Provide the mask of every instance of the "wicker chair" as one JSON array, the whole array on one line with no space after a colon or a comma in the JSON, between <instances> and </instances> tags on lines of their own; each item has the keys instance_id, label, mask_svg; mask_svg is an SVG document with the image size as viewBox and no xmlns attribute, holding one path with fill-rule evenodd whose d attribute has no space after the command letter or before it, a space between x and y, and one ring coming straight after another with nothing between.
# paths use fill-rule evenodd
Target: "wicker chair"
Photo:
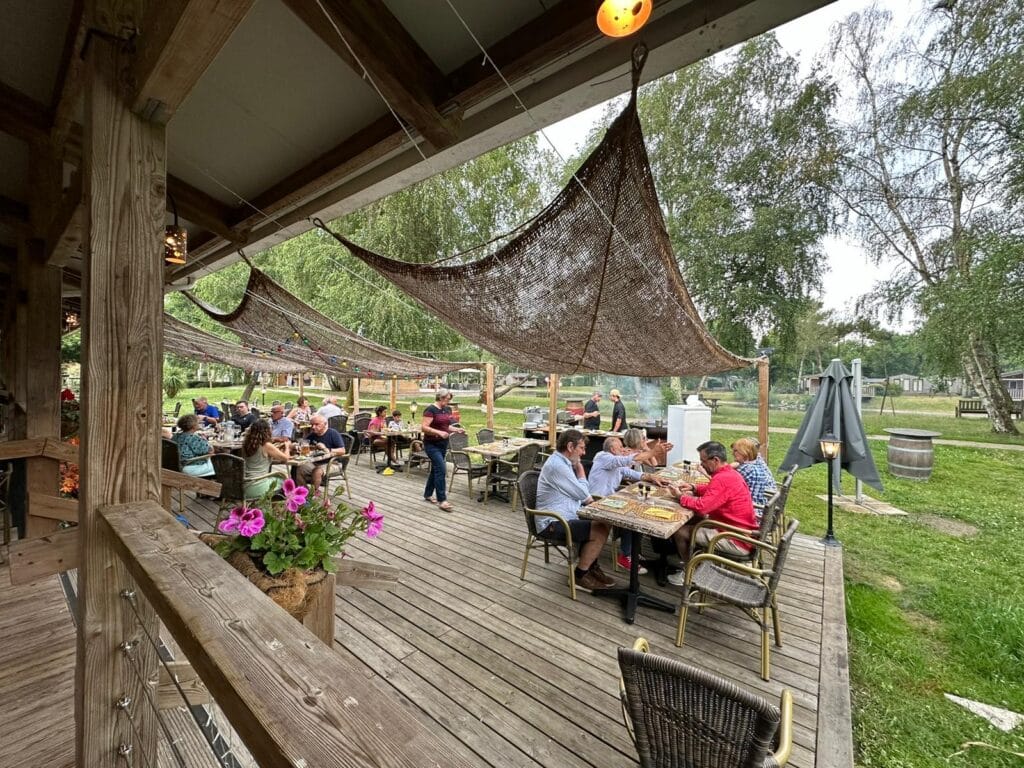
<instances>
[{"instance_id":1,"label":"wicker chair","mask_svg":"<svg viewBox=\"0 0 1024 768\"><path fill-rule=\"evenodd\" d=\"M477 444L483 444L493 442L495 438L495 433L493 429L483 428L476 432Z\"/></svg>"},{"instance_id":2,"label":"wicker chair","mask_svg":"<svg viewBox=\"0 0 1024 768\"><path fill-rule=\"evenodd\" d=\"M357 464L361 454L365 452L369 452L371 457L371 463L376 463L376 451L373 445L373 441L367 433L368 427L372 418L371 414L364 412L359 412L352 416L353 427L358 439L358 446L355 452Z\"/></svg>"},{"instance_id":3,"label":"wicker chair","mask_svg":"<svg viewBox=\"0 0 1024 768\"><path fill-rule=\"evenodd\" d=\"M785 475L778 488L779 497L778 502L778 509L775 524L775 528L771 535L773 542L777 544L782 533L785 529L787 525L785 515L785 510L788 497L794 477L798 469L798 465L794 464Z\"/></svg>"},{"instance_id":4,"label":"wicker chair","mask_svg":"<svg viewBox=\"0 0 1024 768\"><path fill-rule=\"evenodd\" d=\"M329 483L332 478L341 477L348 497L352 498L349 480L347 476L347 468L354 444L354 439L352 435L344 432L340 434L345 445L345 456L332 456L326 464L321 484L324 499L329 498Z\"/></svg>"},{"instance_id":5,"label":"wicker chair","mask_svg":"<svg viewBox=\"0 0 1024 768\"><path fill-rule=\"evenodd\" d=\"M568 569L568 582L571 599L576 600L576 594L574 572L574 544L570 527L562 516L554 512L537 509L537 488L540 472L536 470L531 470L522 474L518 480L518 491L522 502L528 532L520 579L525 580L529 555L532 549L543 547L545 563L550 563L550 548L554 547L566 560ZM538 517L552 517L561 525L560 536L541 536L537 528Z\"/></svg>"},{"instance_id":6,"label":"wicker chair","mask_svg":"<svg viewBox=\"0 0 1024 768\"><path fill-rule=\"evenodd\" d=\"M340 433L345 433L347 428L348 416L346 415L336 415L338 416L333 416L328 419L328 427L337 431Z\"/></svg>"},{"instance_id":7,"label":"wicker chair","mask_svg":"<svg viewBox=\"0 0 1024 768\"><path fill-rule=\"evenodd\" d=\"M428 455L425 451L423 441L415 439L410 442L408 460L405 464L406 475L415 467L430 464L430 460Z\"/></svg>"},{"instance_id":8,"label":"wicker chair","mask_svg":"<svg viewBox=\"0 0 1024 768\"><path fill-rule=\"evenodd\" d=\"M788 763L792 746L792 694L783 689L778 707L760 696L749 692L721 677L672 658L651 654L646 640L640 637L631 648L618 647L621 700L625 725L636 747L641 768L668 766L699 766L703 768L777 768Z\"/></svg>"},{"instance_id":9,"label":"wicker chair","mask_svg":"<svg viewBox=\"0 0 1024 768\"><path fill-rule=\"evenodd\" d=\"M767 682L770 678L770 654L769 633L773 628L776 646L782 647L781 631L776 600L776 591L792 539L798 526L798 521L792 520L777 546L748 536L726 533L720 537L745 541L772 554L774 561L771 568L762 568L733 561L715 554L706 553L693 556L687 564L676 642L677 647L682 645L689 608L694 607L702 611L706 606L731 605L742 608L761 628L761 676ZM711 540L709 548L713 552L718 536Z\"/></svg>"},{"instance_id":10,"label":"wicker chair","mask_svg":"<svg viewBox=\"0 0 1024 768\"><path fill-rule=\"evenodd\" d=\"M495 464L495 470L491 475L491 481L499 485L503 484L512 488L510 503L514 510L518 499L518 486L519 480L526 472L534 470L540 448L539 444L527 444L521 448L516 459L512 461L499 459Z\"/></svg>"},{"instance_id":11,"label":"wicker chair","mask_svg":"<svg viewBox=\"0 0 1024 768\"><path fill-rule=\"evenodd\" d=\"M446 461L452 464L453 468L449 482L449 494L454 483L456 475L460 473L466 473L470 495L472 495L474 480L486 476L488 472L487 466L483 464L474 464L470 455L462 450L468 446L468 439L465 434L457 433L449 436L449 448Z\"/></svg>"},{"instance_id":12,"label":"wicker chair","mask_svg":"<svg viewBox=\"0 0 1024 768\"><path fill-rule=\"evenodd\" d=\"M777 490L768 500L762 511L759 528L753 531L736 526L708 519L704 519L693 526L690 542L690 553L695 554L711 550L697 543L697 536L699 531L708 528L724 533L728 532L748 536L757 540L775 544L778 538L777 527L780 507L779 502L781 493ZM745 554L733 553L719 550L715 553L738 562L747 562L760 564L761 550L755 547ZM713 540L722 541L725 537L716 535Z\"/></svg>"},{"instance_id":13,"label":"wicker chair","mask_svg":"<svg viewBox=\"0 0 1024 768\"><path fill-rule=\"evenodd\" d=\"M210 457L204 456L196 457L192 459L182 462L180 455L180 449L178 443L171 439L165 438L161 438L161 467L168 470L181 473L183 465L204 462ZM178 513L183 514L185 510L183 490L178 487Z\"/></svg>"}]
</instances>

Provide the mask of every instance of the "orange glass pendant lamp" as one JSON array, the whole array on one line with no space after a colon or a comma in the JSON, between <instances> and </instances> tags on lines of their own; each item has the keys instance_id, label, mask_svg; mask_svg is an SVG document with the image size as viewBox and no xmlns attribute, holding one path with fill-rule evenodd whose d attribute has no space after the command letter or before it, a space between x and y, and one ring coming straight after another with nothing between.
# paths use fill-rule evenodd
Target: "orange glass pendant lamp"
<instances>
[{"instance_id":1,"label":"orange glass pendant lamp","mask_svg":"<svg viewBox=\"0 0 1024 768\"><path fill-rule=\"evenodd\" d=\"M610 37L624 37L632 34L639 30L648 20L651 14L653 6L653 0L603 0L597 12L597 26L602 33Z\"/></svg>"}]
</instances>

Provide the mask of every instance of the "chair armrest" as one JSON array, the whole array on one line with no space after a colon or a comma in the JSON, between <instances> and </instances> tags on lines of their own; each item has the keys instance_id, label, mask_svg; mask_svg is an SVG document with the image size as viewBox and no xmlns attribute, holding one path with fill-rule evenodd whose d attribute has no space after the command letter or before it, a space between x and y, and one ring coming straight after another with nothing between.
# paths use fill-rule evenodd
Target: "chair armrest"
<instances>
[{"instance_id":1,"label":"chair armrest","mask_svg":"<svg viewBox=\"0 0 1024 768\"><path fill-rule=\"evenodd\" d=\"M719 530L732 532L738 534L748 535L754 532L750 529L743 528L726 523L715 521L705 518L694 525L691 533L690 546L692 552L696 539L697 532L702 528L713 527Z\"/></svg>"},{"instance_id":2,"label":"chair armrest","mask_svg":"<svg viewBox=\"0 0 1024 768\"><path fill-rule=\"evenodd\" d=\"M685 586L690 586L692 582L692 576L697 567L702 563L709 562L748 576L759 578L763 578L770 575L771 571L749 566L709 552L700 554L693 557L688 561L686 571Z\"/></svg>"},{"instance_id":3,"label":"chair armrest","mask_svg":"<svg viewBox=\"0 0 1024 768\"><path fill-rule=\"evenodd\" d=\"M620 674L619 685L620 704L622 709L623 719L626 729L635 748L637 744L634 729L628 709L628 699L624 679ZM631 648L636 652L646 653L650 653L650 647L646 638L638 637Z\"/></svg>"},{"instance_id":4,"label":"chair armrest","mask_svg":"<svg viewBox=\"0 0 1024 768\"><path fill-rule=\"evenodd\" d=\"M204 456L199 456L188 459L182 459L179 463L183 466L195 463L206 461L210 459L210 455L202 455Z\"/></svg>"},{"instance_id":5,"label":"chair armrest","mask_svg":"<svg viewBox=\"0 0 1024 768\"><path fill-rule=\"evenodd\" d=\"M778 549L770 543L746 534L740 533L723 532L723 533L713 536L709 542L709 551L714 551L714 548L720 540L726 539L745 542L753 545L754 551L761 550L765 550L774 554Z\"/></svg>"},{"instance_id":6,"label":"chair armrest","mask_svg":"<svg viewBox=\"0 0 1024 768\"><path fill-rule=\"evenodd\" d=\"M571 529L565 518L557 512L546 510L529 509L524 507L524 511L528 516L537 517L549 517L560 523L564 530L566 541L566 546L571 550L573 543Z\"/></svg>"},{"instance_id":7,"label":"chair armrest","mask_svg":"<svg viewBox=\"0 0 1024 768\"><path fill-rule=\"evenodd\" d=\"M780 767L787 765L790 757L793 743L792 736L793 698L789 689L783 689L780 696L780 708L781 716L778 734L778 747L772 755Z\"/></svg>"}]
</instances>

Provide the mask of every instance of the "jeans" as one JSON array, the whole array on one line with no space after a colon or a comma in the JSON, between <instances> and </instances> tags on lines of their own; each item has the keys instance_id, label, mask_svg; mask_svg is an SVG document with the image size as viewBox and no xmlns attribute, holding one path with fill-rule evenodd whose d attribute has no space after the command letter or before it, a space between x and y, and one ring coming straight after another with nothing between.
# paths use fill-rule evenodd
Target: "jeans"
<instances>
[{"instance_id":1,"label":"jeans","mask_svg":"<svg viewBox=\"0 0 1024 768\"><path fill-rule=\"evenodd\" d=\"M448 447L448 440L443 441L424 441L424 449L431 462L431 470L426 482L424 493L424 498L430 498L435 495L438 503L446 502L446 465L445 458Z\"/></svg>"}]
</instances>

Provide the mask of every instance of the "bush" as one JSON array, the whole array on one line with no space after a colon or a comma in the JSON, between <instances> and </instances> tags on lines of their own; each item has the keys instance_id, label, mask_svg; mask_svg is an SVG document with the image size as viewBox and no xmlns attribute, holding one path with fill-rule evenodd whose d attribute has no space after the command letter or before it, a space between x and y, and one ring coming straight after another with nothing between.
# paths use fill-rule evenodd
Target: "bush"
<instances>
[{"instance_id":1,"label":"bush","mask_svg":"<svg viewBox=\"0 0 1024 768\"><path fill-rule=\"evenodd\" d=\"M188 375L186 371L174 366L165 366L163 372L163 389L167 398L175 398L179 392L187 387L188 383Z\"/></svg>"}]
</instances>

